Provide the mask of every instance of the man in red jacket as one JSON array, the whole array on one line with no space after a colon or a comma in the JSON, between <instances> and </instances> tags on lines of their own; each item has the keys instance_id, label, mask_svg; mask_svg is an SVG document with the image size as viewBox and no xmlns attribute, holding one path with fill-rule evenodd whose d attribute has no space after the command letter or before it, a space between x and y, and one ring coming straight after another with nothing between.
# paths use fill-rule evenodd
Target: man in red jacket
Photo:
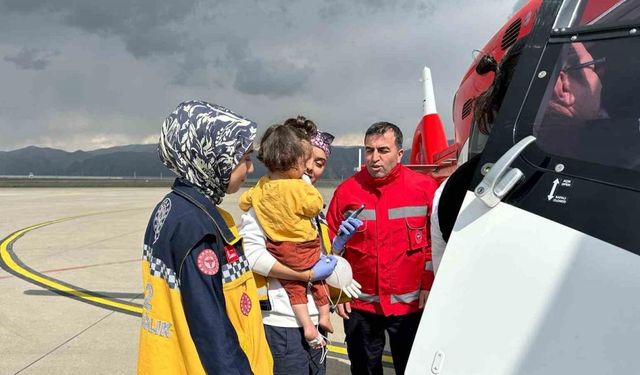
<instances>
[{"instance_id":1,"label":"man in red jacket","mask_svg":"<svg viewBox=\"0 0 640 375\"><path fill-rule=\"evenodd\" d=\"M400 164L403 153L401 131L396 125L386 122L372 124L365 134L366 169L360 171L338 186L330 203L327 217L331 235L335 236L334 249L338 254L342 250L353 269L353 278L362 283L362 293L359 298L338 307L338 314L343 317L352 374L382 374L382 356L385 343L385 330L389 336L394 365L397 374L403 374L425 302L433 280L429 232L429 218L433 196L438 184L433 178L415 172ZM358 217L363 223L357 228L351 228L342 221L364 204L364 208Z\"/></svg>"}]
</instances>

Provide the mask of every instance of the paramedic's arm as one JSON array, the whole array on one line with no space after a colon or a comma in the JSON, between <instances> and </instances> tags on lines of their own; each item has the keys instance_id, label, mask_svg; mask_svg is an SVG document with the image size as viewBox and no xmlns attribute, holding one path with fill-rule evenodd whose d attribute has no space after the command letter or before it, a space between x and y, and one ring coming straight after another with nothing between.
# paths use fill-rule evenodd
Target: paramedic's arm
<instances>
[{"instance_id":1,"label":"paramedic's arm","mask_svg":"<svg viewBox=\"0 0 640 375\"><path fill-rule=\"evenodd\" d=\"M427 222L429 226L428 235L429 240L425 249L424 259L425 259L423 274L421 280L419 300L419 308L424 308L426 302L433 284L435 276L433 264L432 243L432 235L430 222L437 213L438 212L434 210L435 194L438 188L438 185L435 179L431 178L429 182L430 187L425 184L424 189L425 192L430 192L426 202L428 207Z\"/></svg>"},{"instance_id":2,"label":"paramedic's arm","mask_svg":"<svg viewBox=\"0 0 640 375\"><path fill-rule=\"evenodd\" d=\"M421 284L419 298L419 308L424 308L426 302L433 284L434 278L434 273L432 268L431 249L427 246L425 257L425 268L421 280Z\"/></svg>"},{"instance_id":3,"label":"paramedic's arm","mask_svg":"<svg viewBox=\"0 0 640 375\"><path fill-rule=\"evenodd\" d=\"M421 282L419 300L419 308L424 308L426 302L428 298L430 291L432 287L435 276L433 269L432 256L432 250L430 245L425 248L425 258L424 270L421 278Z\"/></svg>"},{"instance_id":4,"label":"paramedic's arm","mask_svg":"<svg viewBox=\"0 0 640 375\"><path fill-rule=\"evenodd\" d=\"M435 192L432 208L431 223L430 231L431 239L432 262L434 273L437 273L441 261L445 250L446 244L443 238L439 223L438 213L439 201L446 182L445 180Z\"/></svg>"},{"instance_id":5,"label":"paramedic's arm","mask_svg":"<svg viewBox=\"0 0 640 375\"><path fill-rule=\"evenodd\" d=\"M215 250L221 246L215 239L204 240L193 248L183 261L180 276L180 290L185 314L190 333L202 364L207 374L251 374L251 369L247 358L239 344L237 334L230 321L226 311L220 267L224 250ZM199 255L208 249L212 249L218 259L218 265L207 270L215 273L210 276L199 269L197 260Z\"/></svg>"},{"instance_id":6,"label":"paramedic's arm","mask_svg":"<svg viewBox=\"0 0 640 375\"><path fill-rule=\"evenodd\" d=\"M251 209L241 216L241 221L239 233L243 240L243 248L253 272L266 277L272 277L280 279L300 281L309 281L309 271L304 271L300 272L292 270L279 262L267 251L264 232L258 222L253 209Z\"/></svg>"}]
</instances>

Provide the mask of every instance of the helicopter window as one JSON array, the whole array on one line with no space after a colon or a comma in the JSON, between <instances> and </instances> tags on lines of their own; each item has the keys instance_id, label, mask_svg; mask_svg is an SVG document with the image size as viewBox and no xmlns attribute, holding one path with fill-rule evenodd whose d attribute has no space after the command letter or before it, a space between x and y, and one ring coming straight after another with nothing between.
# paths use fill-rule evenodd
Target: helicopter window
<instances>
[{"instance_id":1,"label":"helicopter window","mask_svg":"<svg viewBox=\"0 0 640 375\"><path fill-rule=\"evenodd\" d=\"M542 103L536 117L533 133L537 138L536 145L546 153L565 158L628 169L640 170L640 78L640 38L621 38L595 41L586 43L567 43L561 47L558 62L546 88Z\"/></svg>"},{"instance_id":2,"label":"helicopter window","mask_svg":"<svg viewBox=\"0 0 640 375\"><path fill-rule=\"evenodd\" d=\"M471 133L469 141L469 156L470 158L482 152L486 144L489 136L479 131L478 127L474 120L471 124Z\"/></svg>"},{"instance_id":3,"label":"helicopter window","mask_svg":"<svg viewBox=\"0 0 640 375\"><path fill-rule=\"evenodd\" d=\"M553 28L563 33L567 29L590 27L605 27L626 25L630 25L636 23L640 20L640 5L638 1L630 0L565 0L559 13Z\"/></svg>"}]
</instances>

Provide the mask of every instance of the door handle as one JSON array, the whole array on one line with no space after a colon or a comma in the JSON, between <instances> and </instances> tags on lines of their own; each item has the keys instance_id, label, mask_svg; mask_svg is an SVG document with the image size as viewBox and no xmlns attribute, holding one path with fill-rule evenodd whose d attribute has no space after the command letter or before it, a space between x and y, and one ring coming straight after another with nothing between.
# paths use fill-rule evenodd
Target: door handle
<instances>
[{"instance_id":1,"label":"door handle","mask_svg":"<svg viewBox=\"0 0 640 375\"><path fill-rule=\"evenodd\" d=\"M511 168L510 166L513 162L524 150L530 144L537 139L531 135L521 140L506 152L492 167L474 191L475 195L489 207L495 207L509 191L511 191L515 185L521 181L524 175L518 168Z\"/></svg>"}]
</instances>

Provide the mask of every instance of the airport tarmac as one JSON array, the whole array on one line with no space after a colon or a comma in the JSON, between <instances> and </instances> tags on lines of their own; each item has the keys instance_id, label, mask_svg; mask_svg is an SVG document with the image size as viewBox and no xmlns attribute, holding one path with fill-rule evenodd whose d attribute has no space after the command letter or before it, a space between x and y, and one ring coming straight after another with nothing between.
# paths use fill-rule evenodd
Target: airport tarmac
<instances>
[{"instance_id":1,"label":"airport tarmac","mask_svg":"<svg viewBox=\"0 0 640 375\"><path fill-rule=\"evenodd\" d=\"M142 295L140 267L143 234L153 207L169 190L164 188L1 188L0 193L0 237L3 260L17 270L10 273L0 268L0 349L3 359L0 363L0 374L135 374L140 317L138 313ZM344 355L342 320L333 314L333 325L337 332L329 337L335 345L327 361L328 374L349 374L348 361ZM221 206L238 219L240 215L237 200L241 192L227 197ZM320 188L325 200L329 201L334 188ZM55 293L51 289L64 290L72 296ZM393 368L385 367L385 374L393 374Z\"/></svg>"}]
</instances>

